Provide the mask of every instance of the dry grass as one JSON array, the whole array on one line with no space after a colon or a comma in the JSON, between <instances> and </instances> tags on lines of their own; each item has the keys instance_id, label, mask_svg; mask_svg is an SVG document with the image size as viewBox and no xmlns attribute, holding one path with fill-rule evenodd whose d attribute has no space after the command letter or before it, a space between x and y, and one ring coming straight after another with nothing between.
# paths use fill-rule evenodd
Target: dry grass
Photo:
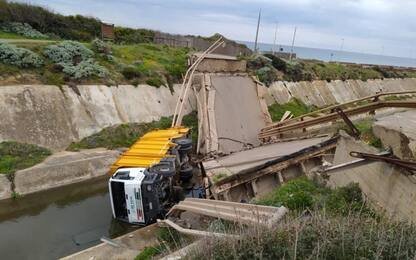
<instances>
[{"instance_id":1,"label":"dry grass","mask_svg":"<svg viewBox=\"0 0 416 260\"><path fill-rule=\"evenodd\" d=\"M205 246L189 254L188 259L311 259L414 259L416 250L416 229L414 225L402 222L395 222L384 219L377 219L364 214L353 212L345 216L339 216L327 215L324 210L315 212L303 214L299 217L292 214L276 227L272 229L267 229L259 227L252 227L241 232L241 239L218 239L214 238L208 239Z\"/></svg>"}]
</instances>

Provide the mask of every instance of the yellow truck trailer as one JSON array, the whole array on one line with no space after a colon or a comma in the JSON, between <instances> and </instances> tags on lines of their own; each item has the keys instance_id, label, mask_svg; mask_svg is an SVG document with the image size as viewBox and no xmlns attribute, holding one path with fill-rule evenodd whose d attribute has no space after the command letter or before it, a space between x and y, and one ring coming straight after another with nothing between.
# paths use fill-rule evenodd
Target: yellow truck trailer
<instances>
[{"instance_id":1,"label":"yellow truck trailer","mask_svg":"<svg viewBox=\"0 0 416 260\"><path fill-rule=\"evenodd\" d=\"M182 193L180 186L181 183L185 183L191 179L193 175L193 168L190 162L190 153L192 149L192 140L188 138L190 133L190 129L183 127L174 127L164 130L156 130L149 132L143 136L118 158L118 159L110 168L111 177L109 180L109 187L112 209L114 218L134 224L148 224L155 221L158 217L162 217L166 212L182 196L174 193Z\"/></svg>"}]
</instances>

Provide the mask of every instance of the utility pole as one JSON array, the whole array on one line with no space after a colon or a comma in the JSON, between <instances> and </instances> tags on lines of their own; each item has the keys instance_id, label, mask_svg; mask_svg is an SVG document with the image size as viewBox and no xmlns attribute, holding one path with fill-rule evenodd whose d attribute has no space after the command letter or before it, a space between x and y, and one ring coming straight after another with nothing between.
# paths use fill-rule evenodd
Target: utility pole
<instances>
[{"instance_id":1,"label":"utility pole","mask_svg":"<svg viewBox=\"0 0 416 260\"><path fill-rule=\"evenodd\" d=\"M294 48L295 39L296 37L297 27L295 27L292 41L290 56L289 60L293 60L292 59Z\"/></svg>"},{"instance_id":2,"label":"utility pole","mask_svg":"<svg viewBox=\"0 0 416 260\"><path fill-rule=\"evenodd\" d=\"M258 42L258 36L260 24L261 16L261 8L259 11L258 20L256 34L255 42L254 51L256 54L258 51L258 46L257 48Z\"/></svg>"},{"instance_id":3,"label":"utility pole","mask_svg":"<svg viewBox=\"0 0 416 260\"><path fill-rule=\"evenodd\" d=\"M343 37L341 43L340 51L343 51L344 46L344 42L345 40Z\"/></svg>"},{"instance_id":4,"label":"utility pole","mask_svg":"<svg viewBox=\"0 0 416 260\"><path fill-rule=\"evenodd\" d=\"M278 21L276 24L275 32L274 36L273 49L272 53L275 54L276 49L276 45L278 27Z\"/></svg>"}]
</instances>

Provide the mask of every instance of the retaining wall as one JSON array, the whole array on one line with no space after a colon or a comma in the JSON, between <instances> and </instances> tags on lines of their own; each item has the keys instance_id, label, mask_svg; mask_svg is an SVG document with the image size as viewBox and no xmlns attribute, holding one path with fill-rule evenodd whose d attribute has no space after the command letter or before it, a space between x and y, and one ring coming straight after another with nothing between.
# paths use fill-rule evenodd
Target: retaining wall
<instances>
[{"instance_id":1,"label":"retaining wall","mask_svg":"<svg viewBox=\"0 0 416 260\"><path fill-rule=\"evenodd\" d=\"M173 114L179 92L180 86L175 84L173 93L166 87L157 88L145 85L134 86L128 85L121 86L87 85L70 87L66 86L31 85L21 86L0 86L0 115L1 119L0 128L0 142L6 140L14 140L25 143L33 143L57 151L65 149L71 142L76 141L99 131L108 126L124 123L137 122L148 122L159 119L163 116L169 116ZM194 95L190 95L189 102L185 109L186 114L190 112L195 108L192 104Z\"/></svg>"},{"instance_id":2,"label":"retaining wall","mask_svg":"<svg viewBox=\"0 0 416 260\"><path fill-rule=\"evenodd\" d=\"M345 81L337 80L329 82L325 81L301 82L286 82L282 81L274 82L268 89L267 103L270 105L276 102L282 104L288 102L291 98L295 97L309 105L314 105L318 107L326 106L337 103L341 103L367 96L373 95L379 92L391 92L416 90L416 78L407 78L405 79L382 79L364 81L358 80L347 80Z\"/></svg>"}]
</instances>

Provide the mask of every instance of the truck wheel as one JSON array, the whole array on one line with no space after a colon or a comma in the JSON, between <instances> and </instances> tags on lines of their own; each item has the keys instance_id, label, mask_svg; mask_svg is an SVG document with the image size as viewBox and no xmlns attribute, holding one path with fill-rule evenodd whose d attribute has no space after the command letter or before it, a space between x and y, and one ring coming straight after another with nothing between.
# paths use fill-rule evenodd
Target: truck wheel
<instances>
[{"instance_id":1,"label":"truck wheel","mask_svg":"<svg viewBox=\"0 0 416 260\"><path fill-rule=\"evenodd\" d=\"M182 187L178 186L173 186L172 191L172 200L176 203L185 199L185 195Z\"/></svg>"},{"instance_id":2,"label":"truck wheel","mask_svg":"<svg viewBox=\"0 0 416 260\"><path fill-rule=\"evenodd\" d=\"M174 141L174 142L180 146L178 150L180 151L178 152L183 152L190 151L192 148L192 140L187 138L182 138Z\"/></svg>"},{"instance_id":3,"label":"truck wheel","mask_svg":"<svg viewBox=\"0 0 416 260\"><path fill-rule=\"evenodd\" d=\"M175 175L176 173L175 168L172 166L168 164L158 164L151 167L150 172L154 173L159 174L166 177L171 177Z\"/></svg>"},{"instance_id":4,"label":"truck wheel","mask_svg":"<svg viewBox=\"0 0 416 260\"><path fill-rule=\"evenodd\" d=\"M191 165L187 165L181 169L179 174L180 178L181 181L186 182L190 180L193 176L193 167Z\"/></svg>"}]
</instances>

